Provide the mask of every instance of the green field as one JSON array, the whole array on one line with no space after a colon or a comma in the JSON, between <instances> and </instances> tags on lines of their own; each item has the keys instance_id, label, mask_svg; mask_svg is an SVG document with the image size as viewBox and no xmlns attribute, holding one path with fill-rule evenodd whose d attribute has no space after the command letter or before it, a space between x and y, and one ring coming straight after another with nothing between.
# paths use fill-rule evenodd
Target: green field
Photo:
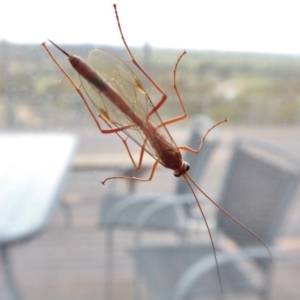
<instances>
[{"instance_id":1,"label":"green field","mask_svg":"<svg viewBox=\"0 0 300 300\"><path fill-rule=\"evenodd\" d=\"M177 85L185 104L189 117L202 112L217 120L227 117L232 123L255 124L275 124L284 125L300 123L300 56L292 56L244 53L212 52L204 52L188 51L187 55L181 60L177 74ZM0 64L1 68L0 79L0 109L1 120L0 124L2 128L23 126L27 128L46 127L61 123L65 126L83 126L91 124L89 118L78 96L64 76L58 70L40 45L17 45L0 42ZM142 49L132 49L134 55L156 82L166 91L169 96L167 103L161 110L162 118L168 118L180 114L180 109L172 88L174 64L182 51L176 50L153 49L147 46ZM96 45L70 46L60 45L69 52L86 58L88 53ZM62 64L74 77L75 81L79 83L78 76L71 70L66 59L57 51L53 52ZM121 48L100 47L108 50L125 60L129 60L126 52ZM158 101L159 97L150 83L144 80L143 76L139 76L148 90L154 102Z\"/></svg>"}]
</instances>

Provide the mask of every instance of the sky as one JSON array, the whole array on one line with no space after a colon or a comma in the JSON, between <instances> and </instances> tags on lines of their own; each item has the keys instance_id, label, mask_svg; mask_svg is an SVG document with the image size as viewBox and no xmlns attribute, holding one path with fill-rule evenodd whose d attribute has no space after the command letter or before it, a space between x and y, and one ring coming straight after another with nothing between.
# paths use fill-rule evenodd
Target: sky
<instances>
[{"instance_id":1,"label":"sky","mask_svg":"<svg viewBox=\"0 0 300 300\"><path fill-rule=\"evenodd\" d=\"M0 40L18 43L42 43L48 38L60 44L71 43L79 44L90 43L98 45L112 45L121 46L122 42L119 34L112 4L116 2L125 37L129 45L134 47L149 44L153 47L182 49L228 51L262 52L271 53L300 54L300 2L288 0L283 1L255 0L206 0L175 0L148 0L90 0L78 1L56 0L47 1L29 0L2 0L0 11Z\"/></svg>"}]
</instances>

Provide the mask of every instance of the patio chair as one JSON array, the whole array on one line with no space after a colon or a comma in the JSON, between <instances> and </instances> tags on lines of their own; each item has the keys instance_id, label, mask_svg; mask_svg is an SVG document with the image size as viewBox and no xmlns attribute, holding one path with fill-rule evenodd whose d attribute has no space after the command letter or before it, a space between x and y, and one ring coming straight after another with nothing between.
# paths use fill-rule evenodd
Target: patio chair
<instances>
[{"instance_id":1,"label":"patio chair","mask_svg":"<svg viewBox=\"0 0 300 300\"><path fill-rule=\"evenodd\" d=\"M113 268L113 256L114 252L113 241L113 237L114 229L121 227L131 229L134 227L138 215L144 211L148 206L158 202L162 203L165 200L171 201L173 196L167 195L152 194L146 195L135 195L129 194L125 197L115 193L116 188L113 188L114 193L110 193L103 198L102 203L100 226L106 228L106 261L107 279L107 286L112 286ZM154 230L169 230L183 235L184 225L184 220L190 216L190 208L194 203L194 199L186 183L181 179L177 180L174 196L179 195L187 197L188 201L182 203L181 207L172 207L168 210L164 210L162 215L158 215L147 224L147 229ZM185 153L184 160L188 161L192 166L190 174L197 183L204 174L205 169L214 150L218 144L217 136L217 128L206 141L199 155L193 155L189 153ZM198 148L203 135L213 124L206 116L198 116L193 123L192 129L189 141L188 146L192 148ZM123 175L129 176L133 174L133 169L125 167ZM129 190L134 190L134 186L131 186ZM112 298L108 294L107 299ZM131 185L133 181L129 181Z\"/></svg>"},{"instance_id":2,"label":"patio chair","mask_svg":"<svg viewBox=\"0 0 300 300\"><path fill-rule=\"evenodd\" d=\"M287 209L296 190L300 179L300 161L296 157L279 146L251 139L240 138L235 141L232 155L219 198L218 203L229 213L260 237L272 251L274 257L280 252L275 248L274 241L279 233L280 226L283 222ZM136 263L137 269L144 279L151 294L151 299L168 300L179 300L210 296L220 297L221 292L216 270L216 266L210 242L198 244L187 243L178 245L150 246L136 246L131 252ZM224 294L249 292L255 293L262 299L268 299L271 282L271 270L270 257L267 250L259 241L228 217L218 210L216 216L216 229L212 236L222 236L223 244L215 241L216 251ZM232 252L224 246L224 239L235 245L236 251ZM147 219L140 220L137 227L139 231L143 230L143 224L147 224ZM147 218L152 216L148 213Z\"/></svg>"}]
</instances>

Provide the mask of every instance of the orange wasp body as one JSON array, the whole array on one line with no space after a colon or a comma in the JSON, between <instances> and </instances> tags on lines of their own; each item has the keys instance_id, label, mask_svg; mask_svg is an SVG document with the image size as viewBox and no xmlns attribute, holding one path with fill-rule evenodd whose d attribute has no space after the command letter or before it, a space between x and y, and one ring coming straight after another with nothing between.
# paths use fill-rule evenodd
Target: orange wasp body
<instances>
[{"instance_id":1,"label":"orange wasp body","mask_svg":"<svg viewBox=\"0 0 300 300\"><path fill-rule=\"evenodd\" d=\"M264 245L271 255L270 251L264 242L253 232L238 221L223 209L204 192L193 180L188 174L189 164L183 161L180 150L188 151L196 154L200 152L206 137L213 128L226 121L226 119L214 125L203 137L198 149L192 149L186 146L177 147L165 125L186 119L186 111L176 85L176 73L179 62L186 52L182 53L176 62L173 74L173 87L183 111L182 115L173 119L163 122L157 112L167 99L167 95L139 64L133 56L126 42L121 28L116 6L114 5L116 17L121 37L128 52L132 62L163 96L155 106L152 102L139 79L123 61L107 51L96 49L92 50L89 56L88 62L77 56L71 55L49 40L55 46L67 56L71 64L80 76L82 86L99 113L98 117L110 128L104 130L81 90L58 63L44 43L42 44L55 63L67 77L76 89L100 131L105 134L116 133L122 140L133 164L136 169L141 169L144 152L148 153L155 159L149 178L145 179L123 176L106 178L102 183L104 184L107 180L121 178L142 181L150 181L153 177L156 168L158 164L173 170L175 176L184 178L194 196L207 228L211 242L216 263L219 281L222 289L220 273L213 239L208 224L201 206L193 188L193 186L197 189L218 208L229 217L258 239ZM135 163L126 141L119 133L124 133L141 147L139 162Z\"/></svg>"},{"instance_id":2,"label":"orange wasp body","mask_svg":"<svg viewBox=\"0 0 300 300\"><path fill-rule=\"evenodd\" d=\"M95 104L104 118L108 121L112 122L117 128L110 130L100 130L104 133L115 133L121 131L126 132L127 129L132 128L141 130L146 138L144 144L149 142L155 154L150 153L149 153L160 161L158 162L167 168L174 170L176 174L185 172L187 168L187 164L182 161L182 156L178 148L174 143L170 143L164 135L160 133L159 128L149 121L150 116L157 112L155 107L150 111L146 117L146 120L142 120L135 110L134 111L116 90L107 83L105 79L101 77L99 73L83 60L80 57L67 55L69 56L69 60L74 69L95 88L102 94L121 112L130 119L131 124L123 126L118 126L116 122L112 121L108 110L104 110L103 108L99 108L97 104ZM149 98L137 77L134 78L136 86L145 96L149 102L148 105L151 103ZM144 149L145 145L140 145ZM52 41L49 41L56 46Z\"/></svg>"}]
</instances>

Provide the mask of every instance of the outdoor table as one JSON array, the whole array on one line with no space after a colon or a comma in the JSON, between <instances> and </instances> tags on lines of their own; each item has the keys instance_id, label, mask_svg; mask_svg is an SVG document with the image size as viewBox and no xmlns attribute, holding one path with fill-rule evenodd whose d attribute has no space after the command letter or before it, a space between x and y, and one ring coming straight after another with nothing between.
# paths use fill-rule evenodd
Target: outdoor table
<instances>
[{"instance_id":1,"label":"outdoor table","mask_svg":"<svg viewBox=\"0 0 300 300\"><path fill-rule=\"evenodd\" d=\"M43 134L25 133L2 133L0 136L0 249L6 284L0 291L5 294L4 299L20 299L20 296L14 283L8 255L8 251L12 245L32 238L44 231L53 212L58 202L63 183L69 167L75 149L76 139L72 134L47 133Z\"/></svg>"}]
</instances>

